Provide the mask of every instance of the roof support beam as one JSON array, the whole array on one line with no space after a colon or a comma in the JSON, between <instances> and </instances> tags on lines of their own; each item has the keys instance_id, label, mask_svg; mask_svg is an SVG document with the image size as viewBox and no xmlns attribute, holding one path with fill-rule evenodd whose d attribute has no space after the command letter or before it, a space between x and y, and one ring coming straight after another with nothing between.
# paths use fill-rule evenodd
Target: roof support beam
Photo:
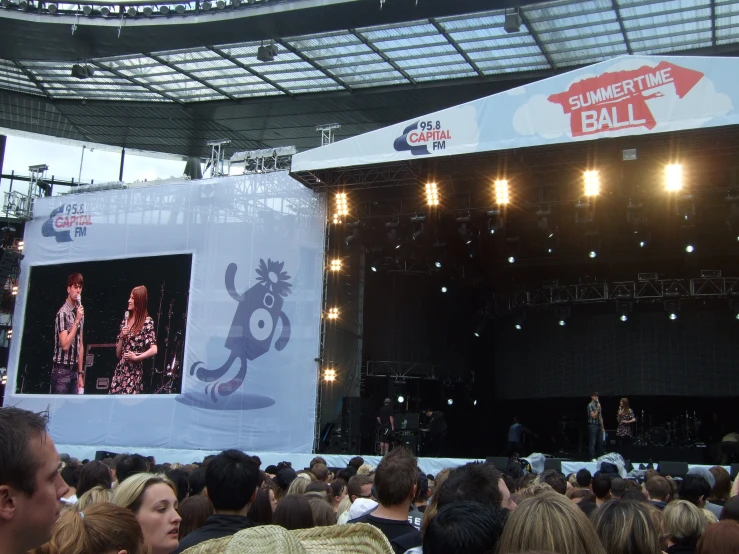
<instances>
[{"instance_id":1,"label":"roof support beam","mask_svg":"<svg viewBox=\"0 0 739 554\"><path fill-rule=\"evenodd\" d=\"M201 79L192 73L177 67L161 57L151 53L144 53L144 55L171 69L208 88L234 101L238 101L238 99L229 93L218 87L211 84L206 81Z\"/></svg>"},{"instance_id":2,"label":"roof support beam","mask_svg":"<svg viewBox=\"0 0 739 554\"><path fill-rule=\"evenodd\" d=\"M259 73L236 58L228 54L224 51L216 47L208 46L206 48L254 76L260 79L265 83L273 87L289 97L294 97L295 95L278 83Z\"/></svg>"},{"instance_id":3,"label":"roof support beam","mask_svg":"<svg viewBox=\"0 0 739 554\"><path fill-rule=\"evenodd\" d=\"M319 64L307 56L298 49L293 46L284 40L278 39L274 41L274 42L284 47L284 48L298 57L303 61L307 63L333 81L344 88L348 91L352 92L352 88L340 78L331 73Z\"/></svg>"},{"instance_id":4,"label":"roof support beam","mask_svg":"<svg viewBox=\"0 0 739 554\"><path fill-rule=\"evenodd\" d=\"M55 99L50 95L48 91L45 87L37 78L34 74L27 69L18 61L14 61L13 64L34 84L50 101Z\"/></svg>"},{"instance_id":5,"label":"roof support beam","mask_svg":"<svg viewBox=\"0 0 739 554\"><path fill-rule=\"evenodd\" d=\"M179 99L165 92L156 89L145 82L135 78L131 77L112 67L106 66L102 62L91 60L88 63L97 67L105 71L107 71L131 83L141 87L168 100L175 102L184 106L186 104Z\"/></svg>"},{"instance_id":6,"label":"roof support beam","mask_svg":"<svg viewBox=\"0 0 739 554\"><path fill-rule=\"evenodd\" d=\"M348 31L364 44L370 48L373 52L379 56L397 72L399 73L413 85L418 85L417 81L404 70L394 61L390 58L373 43L360 33L354 29L348 29Z\"/></svg>"},{"instance_id":7,"label":"roof support beam","mask_svg":"<svg viewBox=\"0 0 739 554\"><path fill-rule=\"evenodd\" d=\"M480 68L449 34L444 27L433 18L429 19L429 21L437 30L455 49L464 59L468 65L472 67L479 76L484 76L484 74Z\"/></svg>"},{"instance_id":8,"label":"roof support beam","mask_svg":"<svg viewBox=\"0 0 739 554\"><path fill-rule=\"evenodd\" d=\"M633 54L632 48L626 32L622 17L621 16L620 9L617 0L611 0L612 6L615 13L618 24L623 37L626 48L629 55Z\"/></svg>"},{"instance_id":9,"label":"roof support beam","mask_svg":"<svg viewBox=\"0 0 739 554\"><path fill-rule=\"evenodd\" d=\"M711 28L711 43L712 47L716 47L716 0L710 0L710 6Z\"/></svg>"},{"instance_id":10,"label":"roof support beam","mask_svg":"<svg viewBox=\"0 0 739 554\"><path fill-rule=\"evenodd\" d=\"M528 30L537 46L538 47L552 69L557 69L551 57L548 52L545 48L537 33L529 21L528 18L522 9L519 9L519 14L522 21Z\"/></svg>"}]
</instances>

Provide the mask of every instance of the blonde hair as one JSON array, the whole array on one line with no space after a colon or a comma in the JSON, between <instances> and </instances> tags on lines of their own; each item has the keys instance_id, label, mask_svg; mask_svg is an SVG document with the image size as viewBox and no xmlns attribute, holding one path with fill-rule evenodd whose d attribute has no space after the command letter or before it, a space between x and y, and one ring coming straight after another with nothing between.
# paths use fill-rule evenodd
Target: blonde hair
<instances>
[{"instance_id":1,"label":"blonde hair","mask_svg":"<svg viewBox=\"0 0 739 554\"><path fill-rule=\"evenodd\" d=\"M714 513L707 509L703 508L702 511L703 512L703 516L708 525L710 525L718 522L719 521L717 517Z\"/></svg>"},{"instance_id":2,"label":"blonde hair","mask_svg":"<svg viewBox=\"0 0 739 554\"><path fill-rule=\"evenodd\" d=\"M376 470L375 466L365 463L363 465L358 468L357 473L359 475L372 475L375 471Z\"/></svg>"},{"instance_id":3,"label":"blonde hair","mask_svg":"<svg viewBox=\"0 0 739 554\"><path fill-rule=\"evenodd\" d=\"M285 496L292 495L303 495L311 481L309 479L305 478L296 477L291 483L286 491Z\"/></svg>"},{"instance_id":4,"label":"blonde hair","mask_svg":"<svg viewBox=\"0 0 739 554\"><path fill-rule=\"evenodd\" d=\"M33 551L32 554L98 554L107 552L124 550L129 554L148 554L149 550L144 540L143 533L135 516L131 511L111 503L97 503L80 512L76 510L69 510L62 513L56 523L51 540L41 547Z\"/></svg>"},{"instance_id":5,"label":"blonde hair","mask_svg":"<svg viewBox=\"0 0 739 554\"><path fill-rule=\"evenodd\" d=\"M139 473L128 477L124 482L119 484L114 491L112 499L113 503L130 510L136 514L140 509L144 494L150 486L158 484L164 484L170 487L176 497L177 493L175 485L168 479L164 476L147 473Z\"/></svg>"},{"instance_id":6,"label":"blonde hair","mask_svg":"<svg viewBox=\"0 0 739 554\"><path fill-rule=\"evenodd\" d=\"M350 509L352 504L350 497L347 495L338 505L336 514L339 516Z\"/></svg>"},{"instance_id":7,"label":"blonde hair","mask_svg":"<svg viewBox=\"0 0 739 554\"><path fill-rule=\"evenodd\" d=\"M522 489L521 489L512 495L513 501L517 504L546 492L554 492L554 489L549 484L545 483L534 482Z\"/></svg>"},{"instance_id":8,"label":"blonde hair","mask_svg":"<svg viewBox=\"0 0 739 554\"><path fill-rule=\"evenodd\" d=\"M662 520L661 513L653 506L646 502L631 500L611 500L599 508L594 517L594 524L598 535L609 554L628 554L632 552L638 552L642 554L662 554Z\"/></svg>"},{"instance_id":9,"label":"blonde hair","mask_svg":"<svg viewBox=\"0 0 739 554\"><path fill-rule=\"evenodd\" d=\"M667 505L662 512L665 533L674 544L681 544L695 542L702 536L708 524L702 510L686 500L677 500Z\"/></svg>"},{"instance_id":10,"label":"blonde hair","mask_svg":"<svg viewBox=\"0 0 739 554\"><path fill-rule=\"evenodd\" d=\"M606 554L604 549L591 523L583 512L563 495L552 491L547 491L523 501L509 517L500 539L499 552L506 553L532 551L536 550L570 554Z\"/></svg>"},{"instance_id":11,"label":"blonde hair","mask_svg":"<svg viewBox=\"0 0 739 554\"><path fill-rule=\"evenodd\" d=\"M112 502L113 490L104 488L101 486L96 486L86 492L79 497L76 508L82 511L93 504L104 503L108 503Z\"/></svg>"}]
</instances>

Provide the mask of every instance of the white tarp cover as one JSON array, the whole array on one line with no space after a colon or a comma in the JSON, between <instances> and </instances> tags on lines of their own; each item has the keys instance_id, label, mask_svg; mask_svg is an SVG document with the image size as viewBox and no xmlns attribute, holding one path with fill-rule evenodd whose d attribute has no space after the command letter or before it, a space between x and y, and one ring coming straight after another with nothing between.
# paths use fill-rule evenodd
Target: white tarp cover
<instances>
[{"instance_id":1,"label":"white tarp cover","mask_svg":"<svg viewBox=\"0 0 739 554\"><path fill-rule=\"evenodd\" d=\"M294 172L340 167L374 164L403 160L474 153L570 142L737 124L739 120L739 89L736 85L736 77L739 73L739 58L623 56L450 108L301 153L293 157L292 168Z\"/></svg>"}]
</instances>

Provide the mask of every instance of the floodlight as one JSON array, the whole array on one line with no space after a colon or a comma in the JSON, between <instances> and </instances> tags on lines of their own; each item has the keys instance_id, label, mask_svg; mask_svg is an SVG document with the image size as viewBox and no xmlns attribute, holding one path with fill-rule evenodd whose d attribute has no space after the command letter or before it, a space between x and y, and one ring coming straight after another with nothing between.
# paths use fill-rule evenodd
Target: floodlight
<instances>
[{"instance_id":1,"label":"floodlight","mask_svg":"<svg viewBox=\"0 0 739 554\"><path fill-rule=\"evenodd\" d=\"M111 12L110 8L107 6L103 6L100 8L100 12L102 16L109 16Z\"/></svg>"},{"instance_id":2,"label":"floodlight","mask_svg":"<svg viewBox=\"0 0 739 554\"><path fill-rule=\"evenodd\" d=\"M57 5L55 4L50 4L47 6L47 10L50 14L54 14L57 13L58 9Z\"/></svg>"},{"instance_id":3,"label":"floodlight","mask_svg":"<svg viewBox=\"0 0 739 554\"><path fill-rule=\"evenodd\" d=\"M329 382L334 382L336 379L336 370L334 369L326 369L324 372L324 381Z\"/></svg>"},{"instance_id":4,"label":"floodlight","mask_svg":"<svg viewBox=\"0 0 739 554\"><path fill-rule=\"evenodd\" d=\"M402 404L403 402L404 404L405 398L401 395L397 397L397 399L398 403Z\"/></svg>"},{"instance_id":5,"label":"floodlight","mask_svg":"<svg viewBox=\"0 0 739 554\"><path fill-rule=\"evenodd\" d=\"M126 10L126 15L129 17L135 17L137 14L137 8L134 6L129 6Z\"/></svg>"},{"instance_id":6,"label":"floodlight","mask_svg":"<svg viewBox=\"0 0 739 554\"><path fill-rule=\"evenodd\" d=\"M329 319L338 319L339 315L339 311L337 307L332 307L334 308L329 308L327 315L328 320Z\"/></svg>"},{"instance_id":7,"label":"floodlight","mask_svg":"<svg viewBox=\"0 0 739 554\"><path fill-rule=\"evenodd\" d=\"M436 183L427 183L425 187L426 195L427 205L432 206L439 206L439 197L437 185Z\"/></svg>"},{"instance_id":8,"label":"floodlight","mask_svg":"<svg viewBox=\"0 0 739 554\"><path fill-rule=\"evenodd\" d=\"M348 216L348 208L347 193L336 193L336 209L334 218L336 223L341 218Z\"/></svg>"},{"instance_id":9,"label":"floodlight","mask_svg":"<svg viewBox=\"0 0 739 554\"><path fill-rule=\"evenodd\" d=\"M668 192L677 192L682 188L683 184L682 165L677 163L675 164L668 164L665 169L665 187Z\"/></svg>"},{"instance_id":10,"label":"floodlight","mask_svg":"<svg viewBox=\"0 0 739 554\"><path fill-rule=\"evenodd\" d=\"M600 185L599 172L595 170L584 171L584 187L585 185L584 194L586 196L595 196L599 194L600 190Z\"/></svg>"},{"instance_id":11,"label":"floodlight","mask_svg":"<svg viewBox=\"0 0 739 554\"><path fill-rule=\"evenodd\" d=\"M447 400L447 404L450 406L453 405L454 402L452 398L450 398Z\"/></svg>"},{"instance_id":12,"label":"floodlight","mask_svg":"<svg viewBox=\"0 0 739 554\"><path fill-rule=\"evenodd\" d=\"M337 258L330 261L330 270L334 272L337 272L341 270L342 266L342 260Z\"/></svg>"},{"instance_id":13,"label":"floodlight","mask_svg":"<svg viewBox=\"0 0 739 554\"><path fill-rule=\"evenodd\" d=\"M510 198L509 195L509 186L507 180L496 180L494 184L495 192L496 203L499 205L504 205L508 203Z\"/></svg>"},{"instance_id":14,"label":"floodlight","mask_svg":"<svg viewBox=\"0 0 739 554\"><path fill-rule=\"evenodd\" d=\"M163 6L165 5L161 6L160 6L158 10L161 15L168 15L170 11L170 10L169 6Z\"/></svg>"},{"instance_id":15,"label":"floodlight","mask_svg":"<svg viewBox=\"0 0 739 554\"><path fill-rule=\"evenodd\" d=\"M183 5L177 5L175 8L175 12L180 15L185 13L187 8Z\"/></svg>"},{"instance_id":16,"label":"floodlight","mask_svg":"<svg viewBox=\"0 0 739 554\"><path fill-rule=\"evenodd\" d=\"M92 6L88 5L86 5L82 7L82 11L84 15L88 16L92 13L93 9Z\"/></svg>"},{"instance_id":17,"label":"floodlight","mask_svg":"<svg viewBox=\"0 0 739 554\"><path fill-rule=\"evenodd\" d=\"M441 288L441 292L444 293L445 293L449 290L448 289L446 286L442 286Z\"/></svg>"},{"instance_id":18,"label":"floodlight","mask_svg":"<svg viewBox=\"0 0 739 554\"><path fill-rule=\"evenodd\" d=\"M515 257L513 256L509 256L507 259L507 261L511 264L515 263Z\"/></svg>"},{"instance_id":19,"label":"floodlight","mask_svg":"<svg viewBox=\"0 0 739 554\"><path fill-rule=\"evenodd\" d=\"M145 16L149 17L153 15L153 7L151 6L145 6L142 11Z\"/></svg>"},{"instance_id":20,"label":"floodlight","mask_svg":"<svg viewBox=\"0 0 739 554\"><path fill-rule=\"evenodd\" d=\"M212 5L210 1L209 0L205 0L200 4L201 10L207 11L211 9Z\"/></svg>"}]
</instances>

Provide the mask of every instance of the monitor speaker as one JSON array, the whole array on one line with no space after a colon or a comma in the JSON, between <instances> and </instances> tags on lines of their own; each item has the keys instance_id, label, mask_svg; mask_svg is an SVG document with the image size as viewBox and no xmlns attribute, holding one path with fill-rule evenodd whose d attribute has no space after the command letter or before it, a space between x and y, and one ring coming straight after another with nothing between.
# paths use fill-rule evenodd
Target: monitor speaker
<instances>
[{"instance_id":1,"label":"monitor speaker","mask_svg":"<svg viewBox=\"0 0 739 554\"><path fill-rule=\"evenodd\" d=\"M544 466L545 471L548 470L555 470L561 473L562 471L562 460L555 458L546 458Z\"/></svg>"},{"instance_id":2,"label":"monitor speaker","mask_svg":"<svg viewBox=\"0 0 739 554\"><path fill-rule=\"evenodd\" d=\"M660 474L664 476L679 477L685 477L689 471L688 462L659 461L658 470Z\"/></svg>"},{"instance_id":3,"label":"monitor speaker","mask_svg":"<svg viewBox=\"0 0 739 554\"><path fill-rule=\"evenodd\" d=\"M486 463L494 466L497 470L501 471L505 471L509 462L509 458L505 457L486 457Z\"/></svg>"}]
</instances>

